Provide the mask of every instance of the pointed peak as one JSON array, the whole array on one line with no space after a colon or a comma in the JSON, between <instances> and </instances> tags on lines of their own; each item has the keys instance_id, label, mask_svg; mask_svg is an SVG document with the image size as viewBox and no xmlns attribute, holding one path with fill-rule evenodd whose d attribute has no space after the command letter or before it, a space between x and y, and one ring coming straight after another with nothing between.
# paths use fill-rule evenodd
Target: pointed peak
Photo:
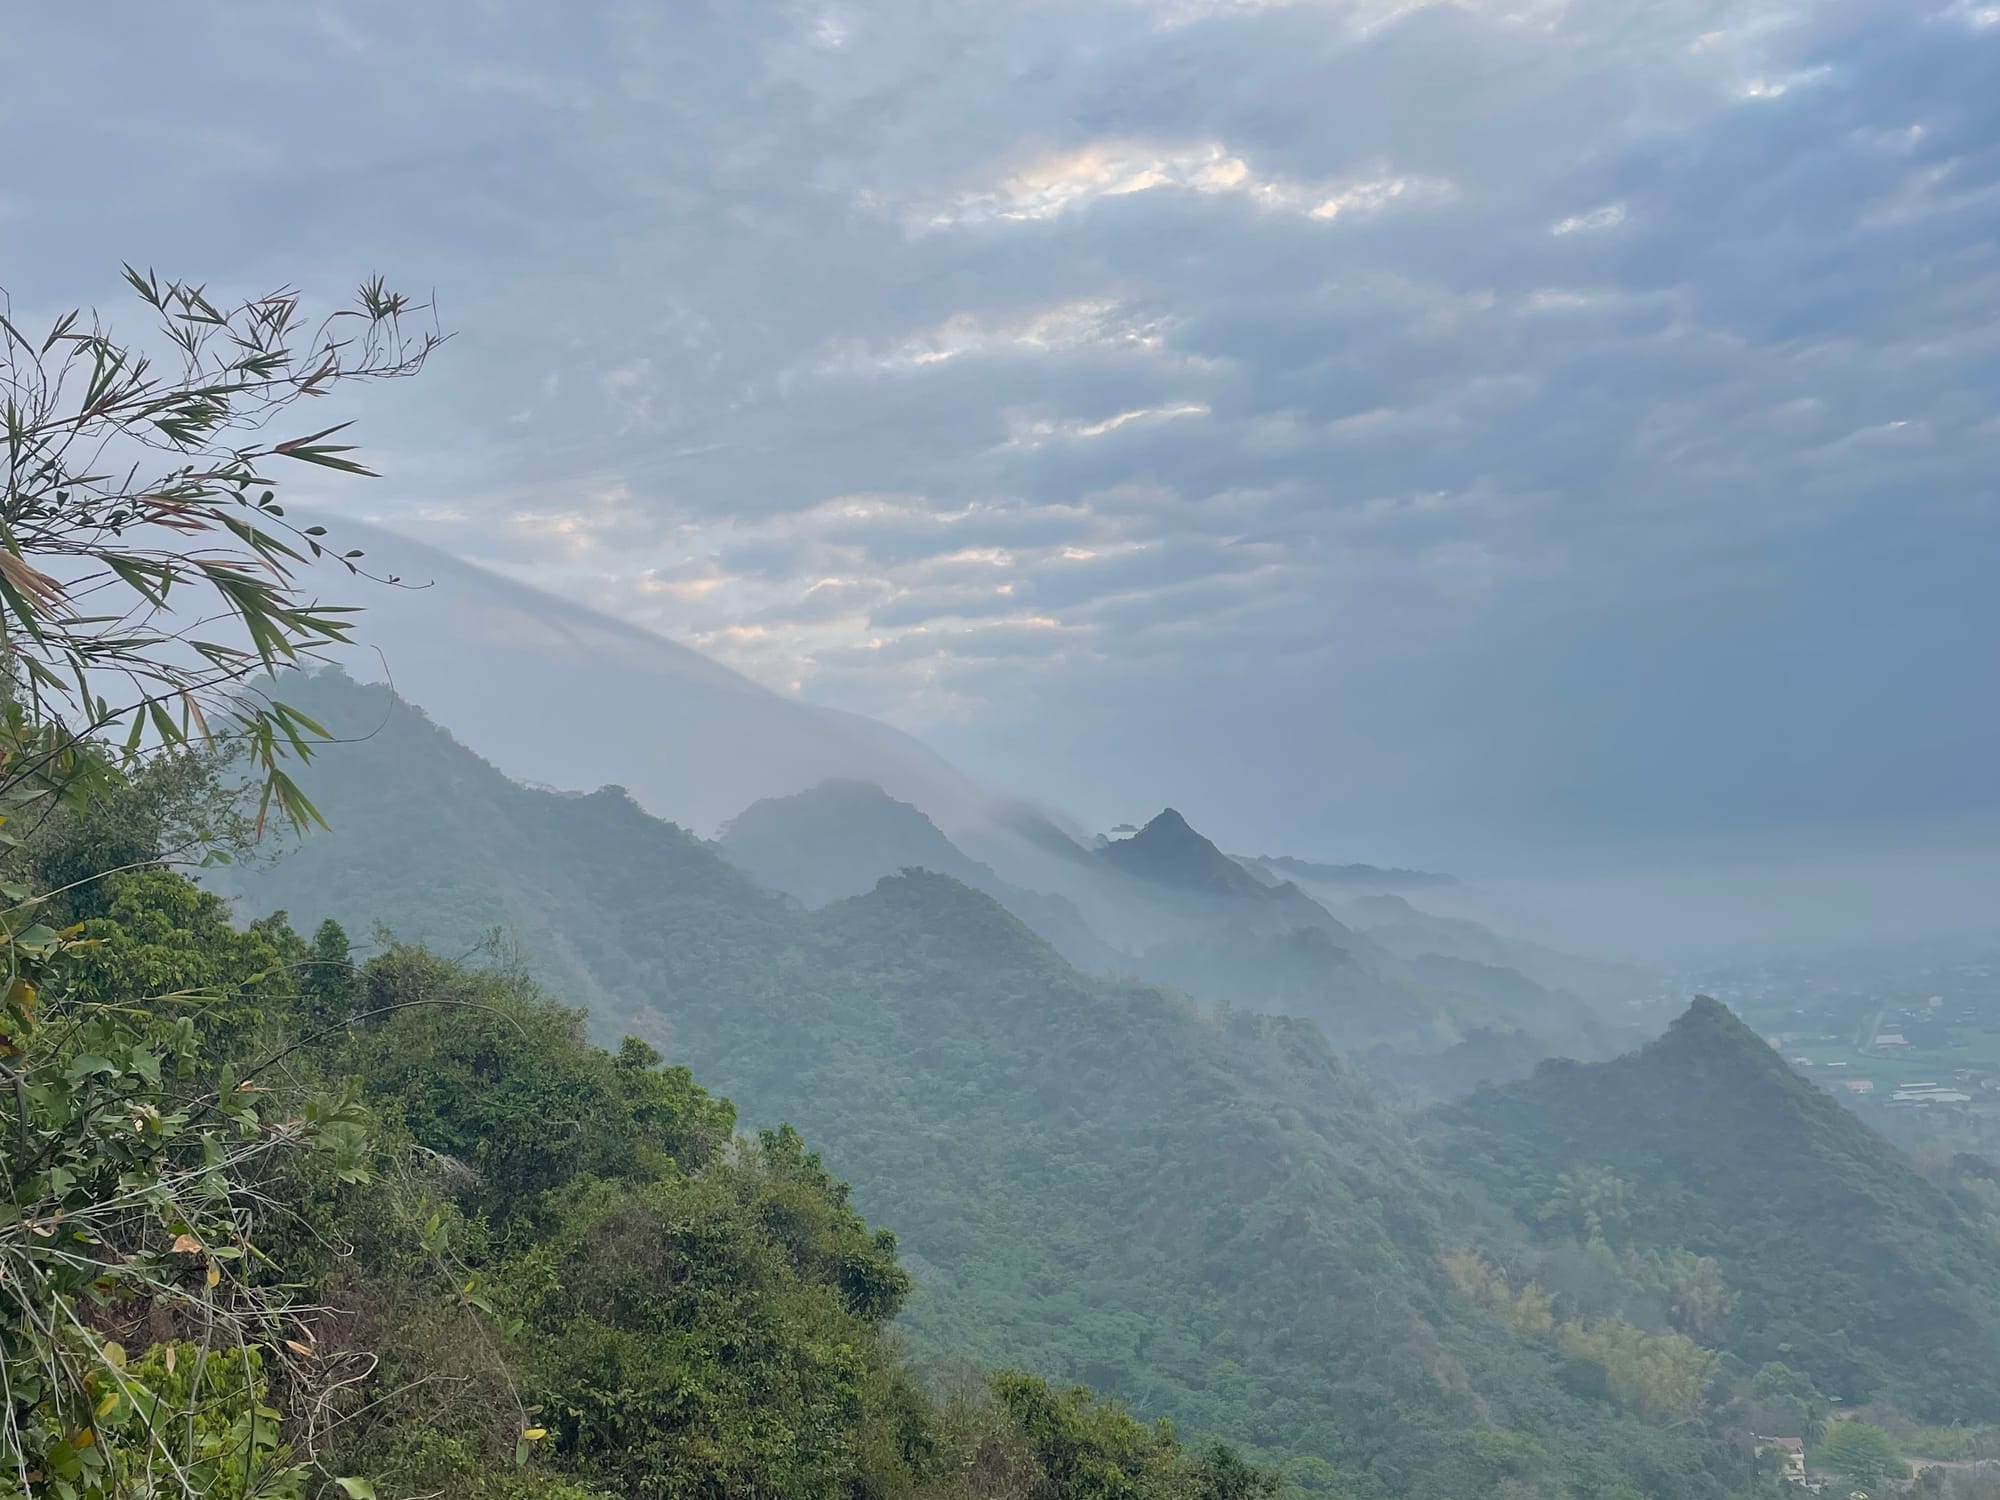
<instances>
[{"instance_id":1,"label":"pointed peak","mask_svg":"<svg viewBox=\"0 0 2000 1500\"><path fill-rule=\"evenodd\" d=\"M1216 858L1225 858L1211 841L1191 826L1183 815L1175 808L1167 807L1147 822L1138 831L1122 842L1137 846L1198 851L1204 855L1213 851Z\"/></svg>"},{"instance_id":2,"label":"pointed peak","mask_svg":"<svg viewBox=\"0 0 2000 1500\"><path fill-rule=\"evenodd\" d=\"M1801 1082L1769 1043L1716 998L1700 994L1664 1032L1638 1054L1673 1068L1696 1067L1709 1071L1721 1065L1811 1089Z\"/></svg>"},{"instance_id":3,"label":"pointed peak","mask_svg":"<svg viewBox=\"0 0 2000 1500\"><path fill-rule=\"evenodd\" d=\"M1128 872L1154 882L1239 895L1266 896L1267 888L1190 825L1177 809L1165 808L1134 835L1101 845L1095 853Z\"/></svg>"},{"instance_id":4,"label":"pointed peak","mask_svg":"<svg viewBox=\"0 0 2000 1500\"><path fill-rule=\"evenodd\" d=\"M1704 994L1695 995L1688 1008L1670 1025L1669 1031L1687 1034L1711 1034L1768 1051L1769 1045L1718 999Z\"/></svg>"}]
</instances>

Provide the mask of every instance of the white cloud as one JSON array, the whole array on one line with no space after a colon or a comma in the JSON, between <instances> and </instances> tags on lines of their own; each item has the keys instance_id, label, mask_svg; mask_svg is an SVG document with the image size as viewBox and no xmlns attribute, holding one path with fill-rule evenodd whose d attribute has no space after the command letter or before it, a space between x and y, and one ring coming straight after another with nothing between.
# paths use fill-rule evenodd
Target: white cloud
<instances>
[{"instance_id":1,"label":"white cloud","mask_svg":"<svg viewBox=\"0 0 2000 1500\"><path fill-rule=\"evenodd\" d=\"M1752 77L1739 87L1739 97L1746 100L1758 101L1779 99L1799 88L1821 81L1831 74L1831 66L1821 65L1778 76Z\"/></svg>"},{"instance_id":2,"label":"white cloud","mask_svg":"<svg viewBox=\"0 0 2000 1500\"><path fill-rule=\"evenodd\" d=\"M1378 210L1399 199L1437 201L1451 196L1452 185L1440 179L1384 170L1362 176L1318 182L1299 182L1257 172L1244 156L1215 141L1175 148L1144 140L1108 140L1036 160L993 187L965 193L928 213L928 227L951 227L995 221L1044 221L1104 200L1163 190L1239 198L1267 210L1331 221L1345 214Z\"/></svg>"},{"instance_id":3,"label":"white cloud","mask_svg":"<svg viewBox=\"0 0 2000 1500\"><path fill-rule=\"evenodd\" d=\"M929 327L885 345L849 340L819 366L826 373L887 372L914 370L995 355L1057 355L1085 350L1159 353L1165 346L1163 319L1138 317L1115 298L1084 298L1053 304L1010 316L985 315L975 311L960 312Z\"/></svg>"},{"instance_id":4,"label":"white cloud","mask_svg":"<svg viewBox=\"0 0 2000 1500\"><path fill-rule=\"evenodd\" d=\"M1015 446L1035 446L1053 439L1074 439L1087 440L1101 437L1133 424L1148 424L1207 416L1211 410L1205 403L1185 401L1153 407L1129 409L1097 420L1036 418L1018 423L1009 441Z\"/></svg>"},{"instance_id":5,"label":"white cloud","mask_svg":"<svg viewBox=\"0 0 2000 1500\"><path fill-rule=\"evenodd\" d=\"M1608 230L1622 225L1627 219L1627 206L1622 202L1612 202L1587 211L1560 219L1550 226L1550 234L1557 236Z\"/></svg>"}]
</instances>

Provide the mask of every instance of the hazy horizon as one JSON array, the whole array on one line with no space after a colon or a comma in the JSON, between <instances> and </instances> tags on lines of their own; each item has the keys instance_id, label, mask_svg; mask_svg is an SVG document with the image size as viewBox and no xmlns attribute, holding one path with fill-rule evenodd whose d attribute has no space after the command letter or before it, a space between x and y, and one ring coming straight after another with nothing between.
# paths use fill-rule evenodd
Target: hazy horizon
<instances>
[{"instance_id":1,"label":"hazy horizon","mask_svg":"<svg viewBox=\"0 0 2000 1500\"><path fill-rule=\"evenodd\" d=\"M115 23L124 44L93 55L101 104L76 117L67 67L24 69L1 108L17 125L70 121L0 187L8 291L26 320L75 301L121 316L120 259L247 293L286 281L330 297L371 271L437 296L454 339L420 383L377 392L360 407L379 483L307 487L311 499L695 647L779 693L905 729L973 778L1108 827L1174 804L1231 849L1446 868L1547 895L1608 938L1684 923L1689 938L1958 927L2000 892L2000 719L1993 684L2000 387L1996 11L1976 5L1802 0L1607 6L1114 0L1060 7L808 4L265 8L212 4L24 13L11 39L22 55L75 57Z\"/></svg>"}]
</instances>

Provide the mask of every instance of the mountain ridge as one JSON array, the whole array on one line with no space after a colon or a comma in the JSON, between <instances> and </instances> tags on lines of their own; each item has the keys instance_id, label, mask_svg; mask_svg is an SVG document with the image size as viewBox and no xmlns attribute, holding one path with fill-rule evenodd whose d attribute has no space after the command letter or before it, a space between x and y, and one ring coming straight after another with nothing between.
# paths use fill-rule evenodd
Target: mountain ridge
<instances>
[{"instance_id":1,"label":"mountain ridge","mask_svg":"<svg viewBox=\"0 0 2000 1500\"><path fill-rule=\"evenodd\" d=\"M351 682L313 680L311 709L334 728L358 711L382 729L358 744L329 746L314 764L314 789L335 828L268 870L225 873L260 905L339 915L362 931L381 914L462 949L492 925L526 919L521 945L539 959L549 938L597 990L596 1026L634 1033L735 1099L747 1120L796 1122L924 1270L905 1323L919 1349L1095 1380L1152 1413L1300 1461L1293 1477L1326 1494L1447 1497L1499 1483L1519 1454L1487 1439L1495 1425L1537 1433L1535 1463L1600 1493L1622 1475L1647 1492L1717 1497L1729 1459L1704 1441L1664 1433L1560 1384L1556 1357L1467 1312L1439 1268L1451 1201L1397 1119L1308 1022L1203 1009L1159 987L1082 974L994 900L942 874L906 872L810 913L761 890L698 838L653 818L615 787L576 798L519 787L419 715Z\"/></svg>"},{"instance_id":2,"label":"mountain ridge","mask_svg":"<svg viewBox=\"0 0 2000 1500\"><path fill-rule=\"evenodd\" d=\"M1087 849L1053 823L1038 820L1028 832L1051 856L1037 867L1051 888L1030 890L969 855L919 810L869 785L832 781L792 797L765 799L731 820L716 841L721 852L762 884L814 906L869 890L878 879L912 866L945 872L994 897L1081 967L1101 973L1134 973L1209 1001L1310 1018L1370 1073L1407 1091L1430 1093L1484 1079L1517 1076L1531 1060L1557 1050L1605 1056L1607 1028L1591 1003L1493 963L1462 962L1426 953L1423 937L1434 930L1451 939L1446 952L1470 949L1491 960L1509 951L1502 939L1468 923L1424 922L1400 897L1381 896L1409 916L1394 931L1412 941L1393 948L1348 925L1291 882L1268 883L1237 864L1170 807L1126 840Z\"/></svg>"},{"instance_id":3,"label":"mountain ridge","mask_svg":"<svg viewBox=\"0 0 2000 1500\"><path fill-rule=\"evenodd\" d=\"M1857 1402L1887 1396L1934 1420L1985 1419L2000 1409L2000 1247L1957 1202L1835 1100L1807 1083L1721 1002L1701 996L1654 1042L1609 1062L1544 1061L1528 1079L1483 1090L1431 1111L1430 1157L1499 1203L1535 1235L1549 1234L1548 1205L1594 1174L1610 1173L1630 1191L1613 1238L1655 1253L1675 1249L1713 1257L1739 1294L1730 1347L1752 1366L1775 1361L1798 1366L1830 1395Z\"/></svg>"}]
</instances>

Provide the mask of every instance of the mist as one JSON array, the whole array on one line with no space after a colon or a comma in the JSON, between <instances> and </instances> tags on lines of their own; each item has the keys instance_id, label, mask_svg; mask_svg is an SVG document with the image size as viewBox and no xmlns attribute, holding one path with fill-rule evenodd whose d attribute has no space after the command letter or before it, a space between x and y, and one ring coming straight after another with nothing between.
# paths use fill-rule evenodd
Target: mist
<instances>
[{"instance_id":1,"label":"mist","mask_svg":"<svg viewBox=\"0 0 2000 1500\"><path fill-rule=\"evenodd\" d=\"M626 0L104 4L9 14L0 273L0 1500L320 1500L1460 1500L2000 1500L2000 216L2000 7L1988 0Z\"/></svg>"}]
</instances>

